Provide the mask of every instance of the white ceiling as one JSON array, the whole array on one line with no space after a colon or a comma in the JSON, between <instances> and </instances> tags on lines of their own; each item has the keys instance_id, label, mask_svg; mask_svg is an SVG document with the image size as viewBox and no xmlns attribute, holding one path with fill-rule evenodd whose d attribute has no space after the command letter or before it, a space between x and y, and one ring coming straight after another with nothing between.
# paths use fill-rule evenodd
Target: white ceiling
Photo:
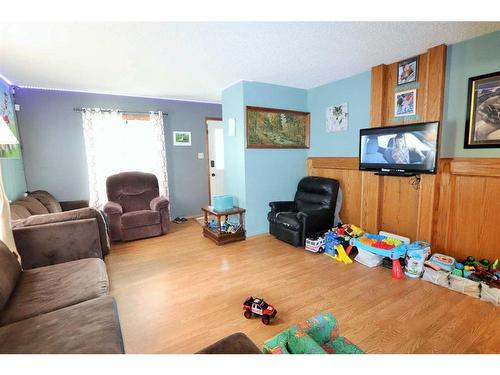
<instances>
[{"instance_id":1,"label":"white ceiling","mask_svg":"<svg viewBox=\"0 0 500 375\"><path fill-rule=\"evenodd\" d=\"M54 88L197 100L220 101L221 89L239 80L253 80L308 89L368 70L375 65L394 62L423 52L428 48L442 43L451 44L500 29L500 23L460 22L402 22L394 23L372 22L327 22L177 23L0 23L0 72L15 84Z\"/></svg>"}]
</instances>

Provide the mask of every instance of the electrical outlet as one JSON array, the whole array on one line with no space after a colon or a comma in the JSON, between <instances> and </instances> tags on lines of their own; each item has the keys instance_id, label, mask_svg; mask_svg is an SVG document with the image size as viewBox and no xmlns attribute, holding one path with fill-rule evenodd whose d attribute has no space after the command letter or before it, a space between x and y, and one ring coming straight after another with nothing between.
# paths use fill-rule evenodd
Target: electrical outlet
<instances>
[{"instance_id":1,"label":"electrical outlet","mask_svg":"<svg viewBox=\"0 0 500 375\"><path fill-rule=\"evenodd\" d=\"M197 156L197 158L201 160L204 159L204 153L198 153Z\"/></svg>"}]
</instances>

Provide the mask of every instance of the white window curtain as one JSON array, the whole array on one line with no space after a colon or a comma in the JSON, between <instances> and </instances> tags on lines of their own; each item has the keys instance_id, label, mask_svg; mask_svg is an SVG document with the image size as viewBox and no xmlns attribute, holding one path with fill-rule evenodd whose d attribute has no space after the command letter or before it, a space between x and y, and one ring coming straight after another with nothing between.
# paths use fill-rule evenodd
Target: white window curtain
<instances>
[{"instance_id":1,"label":"white window curtain","mask_svg":"<svg viewBox=\"0 0 500 375\"><path fill-rule=\"evenodd\" d=\"M169 198L167 166L163 117L162 112L151 112L149 116L142 116L137 120L125 120L119 111L106 111L98 109L83 109L82 118L88 169L89 190L90 194L89 201L91 207L102 208L107 201L106 186L107 177L114 174L127 171L137 171L153 173L157 176L159 184L160 194Z\"/></svg>"}]
</instances>

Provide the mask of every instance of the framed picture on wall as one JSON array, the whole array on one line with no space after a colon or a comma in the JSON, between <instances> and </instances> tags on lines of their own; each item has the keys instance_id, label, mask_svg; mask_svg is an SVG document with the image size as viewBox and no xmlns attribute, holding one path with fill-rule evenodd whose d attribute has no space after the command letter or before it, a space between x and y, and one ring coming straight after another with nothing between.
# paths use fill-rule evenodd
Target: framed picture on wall
<instances>
[{"instance_id":1,"label":"framed picture on wall","mask_svg":"<svg viewBox=\"0 0 500 375\"><path fill-rule=\"evenodd\" d=\"M398 63L398 80L396 84L401 85L417 81L418 58L418 56L399 62Z\"/></svg>"},{"instance_id":2,"label":"framed picture on wall","mask_svg":"<svg viewBox=\"0 0 500 375\"><path fill-rule=\"evenodd\" d=\"M395 93L395 102L394 106L395 110L395 117L411 116L416 114L416 89L408 90Z\"/></svg>"},{"instance_id":3,"label":"framed picture on wall","mask_svg":"<svg viewBox=\"0 0 500 375\"><path fill-rule=\"evenodd\" d=\"M303 112L279 109L275 109L247 106L246 111L247 148L309 148L310 116L310 112Z\"/></svg>"},{"instance_id":4,"label":"framed picture on wall","mask_svg":"<svg viewBox=\"0 0 500 375\"><path fill-rule=\"evenodd\" d=\"M468 87L468 98L466 118L466 124L464 146L466 148L500 148L500 71L493 73L469 78Z\"/></svg>"},{"instance_id":5,"label":"framed picture on wall","mask_svg":"<svg viewBox=\"0 0 500 375\"><path fill-rule=\"evenodd\" d=\"M179 131L173 131L173 145L176 146L191 146L191 132Z\"/></svg>"},{"instance_id":6,"label":"framed picture on wall","mask_svg":"<svg viewBox=\"0 0 500 375\"><path fill-rule=\"evenodd\" d=\"M19 134L17 126L14 102L10 91L10 87L0 80L0 125L2 134L8 134L19 141ZM21 149L19 144L0 144L0 159L20 159L21 155Z\"/></svg>"}]
</instances>

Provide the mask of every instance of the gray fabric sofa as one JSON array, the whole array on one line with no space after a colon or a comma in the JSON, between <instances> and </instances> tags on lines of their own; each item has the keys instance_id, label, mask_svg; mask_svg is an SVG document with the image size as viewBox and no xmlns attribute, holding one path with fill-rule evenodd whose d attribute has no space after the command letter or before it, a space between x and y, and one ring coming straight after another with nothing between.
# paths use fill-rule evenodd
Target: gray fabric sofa
<instances>
[{"instance_id":1,"label":"gray fabric sofa","mask_svg":"<svg viewBox=\"0 0 500 375\"><path fill-rule=\"evenodd\" d=\"M69 261L91 257L104 259L110 250L110 245L107 225L103 213L93 208L89 208L87 201L58 202L49 192L39 190L28 194L26 197L17 200L10 205L13 231L16 244L21 255L23 269L27 269L61 263ZM66 251L55 251L53 250L66 247Z\"/></svg>"},{"instance_id":2,"label":"gray fabric sofa","mask_svg":"<svg viewBox=\"0 0 500 375\"><path fill-rule=\"evenodd\" d=\"M0 353L44 353L48 354L61 353L124 353L124 349L116 304L113 298L107 295L109 284L104 262L97 258L89 258L27 270L22 270L14 254L0 240ZM66 251L63 247L58 251Z\"/></svg>"},{"instance_id":3,"label":"gray fabric sofa","mask_svg":"<svg viewBox=\"0 0 500 375\"><path fill-rule=\"evenodd\" d=\"M164 197L160 196L159 191L158 180L154 174L139 172L125 172L109 176L106 182L108 201L104 207L104 211L108 219L110 230L110 237L112 241L126 241L162 235L168 232L170 223L169 212L169 201Z\"/></svg>"}]
</instances>

